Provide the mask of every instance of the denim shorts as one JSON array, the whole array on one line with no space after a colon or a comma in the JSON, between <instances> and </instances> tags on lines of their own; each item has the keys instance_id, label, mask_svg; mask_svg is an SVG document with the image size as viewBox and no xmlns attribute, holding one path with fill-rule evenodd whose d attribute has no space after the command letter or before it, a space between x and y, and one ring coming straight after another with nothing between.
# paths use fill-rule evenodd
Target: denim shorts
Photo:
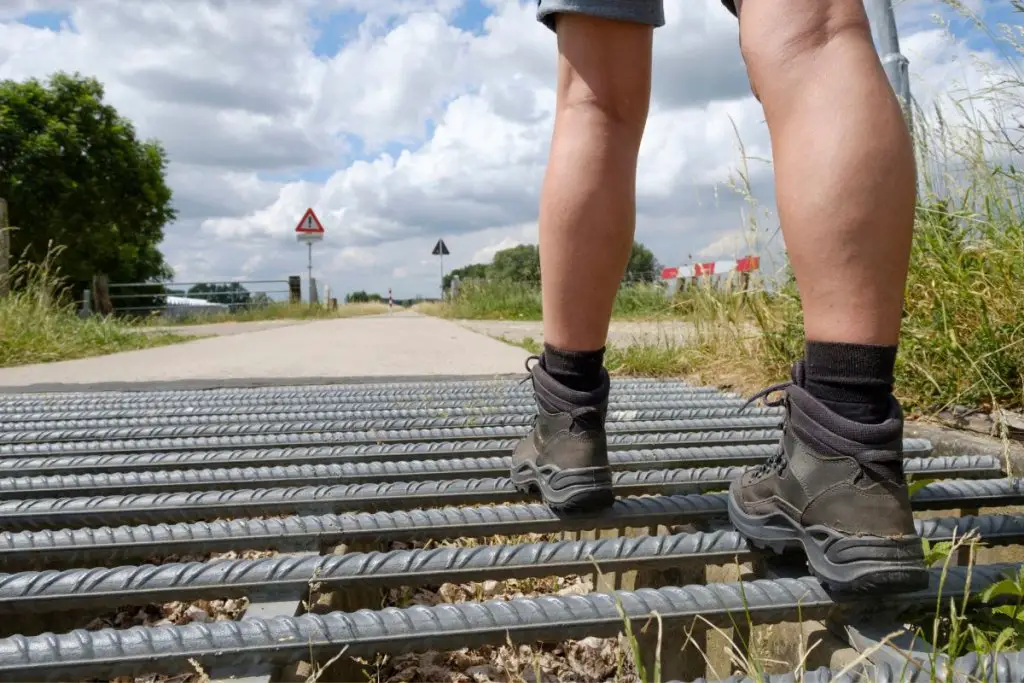
<instances>
[{"instance_id":1,"label":"denim shorts","mask_svg":"<svg viewBox=\"0 0 1024 683\"><path fill-rule=\"evenodd\" d=\"M601 18L635 22L656 27L664 25L664 0L538 0L537 18L551 29L555 31L555 19L558 13L579 13ZM722 0L723 4L736 15L735 0Z\"/></svg>"}]
</instances>

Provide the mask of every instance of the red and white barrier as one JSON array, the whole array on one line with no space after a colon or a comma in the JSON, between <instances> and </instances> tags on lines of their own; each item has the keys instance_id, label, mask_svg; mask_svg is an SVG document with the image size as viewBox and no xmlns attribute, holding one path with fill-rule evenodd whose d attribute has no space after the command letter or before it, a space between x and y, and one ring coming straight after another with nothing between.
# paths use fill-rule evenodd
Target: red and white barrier
<instances>
[{"instance_id":1,"label":"red and white barrier","mask_svg":"<svg viewBox=\"0 0 1024 683\"><path fill-rule=\"evenodd\" d=\"M686 266L664 268L661 275L663 280L685 279L726 274L732 272L749 273L759 269L759 256L746 256L736 260L727 260L698 263Z\"/></svg>"}]
</instances>

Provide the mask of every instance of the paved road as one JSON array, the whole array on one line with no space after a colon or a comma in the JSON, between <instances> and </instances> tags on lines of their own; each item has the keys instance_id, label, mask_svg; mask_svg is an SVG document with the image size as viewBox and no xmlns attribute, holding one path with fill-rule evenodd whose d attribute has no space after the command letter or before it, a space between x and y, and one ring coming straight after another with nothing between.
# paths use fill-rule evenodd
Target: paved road
<instances>
[{"instance_id":1,"label":"paved road","mask_svg":"<svg viewBox=\"0 0 1024 683\"><path fill-rule=\"evenodd\" d=\"M667 341L677 344L685 344L694 334L694 326L686 321L613 321L609 331L609 343L622 346L638 343L657 344ZM543 336L543 324L539 321L486 321L458 320L457 323L468 329L497 338L504 338L514 342L529 338L541 343Z\"/></svg>"},{"instance_id":2,"label":"paved road","mask_svg":"<svg viewBox=\"0 0 1024 683\"><path fill-rule=\"evenodd\" d=\"M90 389L147 389L168 387L241 386L303 384L385 377L467 377L523 374L527 352L446 321L409 312L389 315L319 321L223 336L214 336L171 346L71 361L0 369L0 391L44 391Z\"/></svg>"},{"instance_id":3,"label":"paved road","mask_svg":"<svg viewBox=\"0 0 1024 683\"><path fill-rule=\"evenodd\" d=\"M314 321L305 320L289 319L280 320L272 320L245 322L230 322L167 326L141 327L140 331L147 334L160 333L171 333L197 337L220 336L226 336L307 324Z\"/></svg>"}]
</instances>

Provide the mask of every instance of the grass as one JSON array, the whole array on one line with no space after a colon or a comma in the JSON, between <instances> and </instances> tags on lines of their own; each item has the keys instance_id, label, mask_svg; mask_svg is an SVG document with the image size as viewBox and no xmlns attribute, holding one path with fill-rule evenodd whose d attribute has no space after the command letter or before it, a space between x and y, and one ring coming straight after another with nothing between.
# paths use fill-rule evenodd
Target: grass
<instances>
[{"instance_id":1,"label":"grass","mask_svg":"<svg viewBox=\"0 0 1024 683\"><path fill-rule=\"evenodd\" d=\"M92 318L82 319L78 317L73 303L61 298L61 279L52 265L58 250L54 248L42 264L15 263L10 276L13 291L0 299L0 367L60 361L161 346L185 341L189 338L174 334L154 335L140 334L127 325L112 319Z\"/></svg>"},{"instance_id":2,"label":"grass","mask_svg":"<svg viewBox=\"0 0 1024 683\"><path fill-rule=\"evenodd\" d=\"M541 293L539 284L497 280L477 280L463 282L458 296L453 301L418 304L414 309L423 313L451 319L474 320L511 320L538 321L542 319ZM665 320L678 319L691 320L702 312L696 304L693 292L683 291L670 296L661 283L624 283L618 290L611 317L616 320ZM726 296L725 289L715 289L716 296Z\"/></svg>"},{"instance_id":3,"label":"grass","mask_svg":"<svg viewBox=\"0 0 1024 683\"><path fill-rule=\"evenodd\" d=\"M140 323L149 326L177 326L221 323L267 321L272 320L307 320L344 318L383 314L389 311L387 304L374 303L341 304L335 310L324 306L312 306L300 303L296 304L275 302L264 306L245 308L229 313L204 313L179 319L169 319L156 315L145 319Z\"/></svg>"}]
</instances>

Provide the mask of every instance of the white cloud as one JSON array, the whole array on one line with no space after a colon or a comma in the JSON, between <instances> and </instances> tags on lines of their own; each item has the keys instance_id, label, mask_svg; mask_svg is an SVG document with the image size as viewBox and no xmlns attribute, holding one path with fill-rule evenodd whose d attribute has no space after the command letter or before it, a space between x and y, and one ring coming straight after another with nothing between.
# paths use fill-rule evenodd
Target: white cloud
<instances>
[{"instance_id":1,"label":"white cloud","mask_svg":"<svg viewBox=\"0 0 1024 683\"><path fill-rule=\"evenodd\" d=\"M521 241L511 237L506 237L495 243L491 244L476 251L471 258L472 263L488 264L492 262L497 252L522 245Z\"/></svg>"},{"instance_id":2,"label":"white cloud","mask_svg":"<svg viewBox=\"0 0 1024 683\"><path fill-rule=\"evenodd\" d=\"M276 278L305 272L305 247L296 243L291 230L306 207L313 206L328 230L326 240L314 248L314 275L337 291L394 289L398 296L433 293L440 276L438 260L429 255L435 240L442 235L453 252L445 267L490 260L499 248L536 241L536 209L552 127L555 37L534 20L534 0L485 0L492 14L472 30L454 25L464 0L88 0L8 0L0 10L0 78L43 76L59 69L94 75L106 85L108 99L135 122L142 136L160 138L171 157L169 177L181 217L167 232L164 250L182 280L247 277ZM664 263L685 262L689 255L728 256L743 220L744 199L721 186L737 168L737 132L750 156L770 158L770 146L760 107L751 96L738 49L736 21L715 0L667 2L668 24L656 33L653 107L641 152L638 182L638 235ZM972 89L988 84L974 59L1002 69L999 57L947 40L926 19L931 0L907 0L899 10L913 33L903 39L919 101L930 103L958 76ZM59 31L30 27L12 20L30 11L68 11L71 28ZM756 196L771 206L770 168L755 164L751 178ZM340 28L331 12L360 13L366 15ZM313 46L341 42L335 54L319 55Z\"/></svg>"}]
</instances>

